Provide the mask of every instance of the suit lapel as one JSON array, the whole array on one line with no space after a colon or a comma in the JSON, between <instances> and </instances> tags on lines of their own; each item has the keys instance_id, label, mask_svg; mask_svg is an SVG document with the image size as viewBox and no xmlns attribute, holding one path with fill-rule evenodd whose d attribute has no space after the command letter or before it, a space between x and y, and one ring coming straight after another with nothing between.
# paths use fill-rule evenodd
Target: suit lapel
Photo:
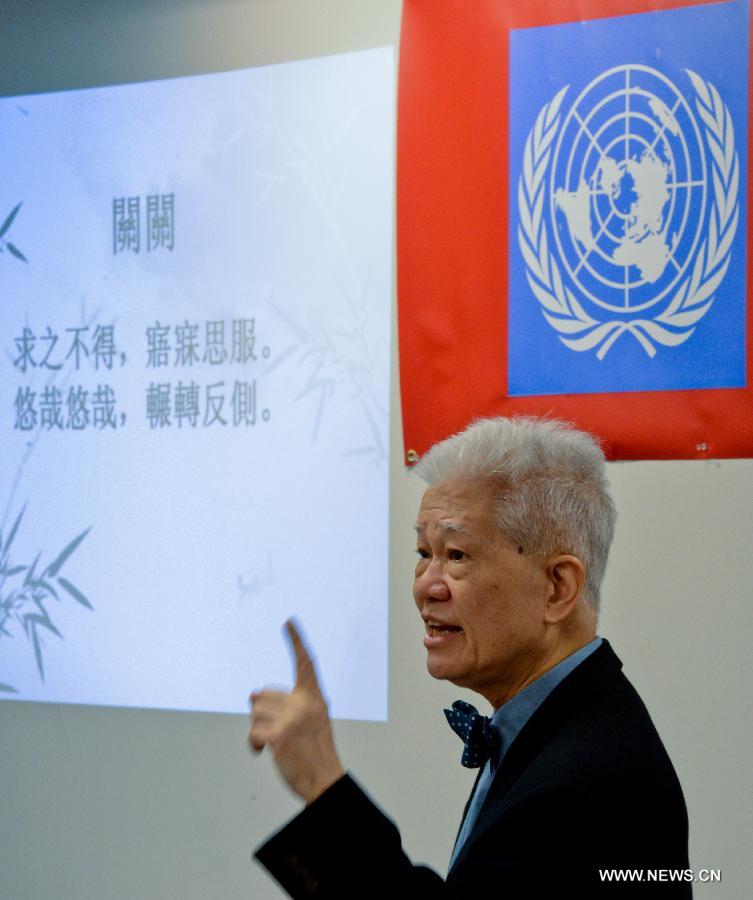
<instances>
[{"instance_id":1,"label":"suit lapel","mask_svg":"<svg viewBox=\"0 0 753 900\"><path fill-rule=\"evenodd\" d=\"M536 757L572 714L584 704L590 696L606 687L611 680L619 674L622 664L607 641L603 641L598 648L558 685L534 713L510 746L495 774L475 822L455 863L461 859L472 842L474 833L482 829L495 815L505 795L532 761ZM463 818L467 815L478 780L478 776L474 788L466 805Z\"/></svg>"},{"instance_id":2,"label":"suit lapel","mask_svg":"<svg viewBox=\"0 0 753 900\"><path fill-rule=\"evenodd\" d=\"M455 847L460 836L465 820L467 816L480 779L483 771L483 767L479 767L472 789L466 802L461 820L457 831L452 853L451 858L455 851Z\"/></svg>"}]
</instances>

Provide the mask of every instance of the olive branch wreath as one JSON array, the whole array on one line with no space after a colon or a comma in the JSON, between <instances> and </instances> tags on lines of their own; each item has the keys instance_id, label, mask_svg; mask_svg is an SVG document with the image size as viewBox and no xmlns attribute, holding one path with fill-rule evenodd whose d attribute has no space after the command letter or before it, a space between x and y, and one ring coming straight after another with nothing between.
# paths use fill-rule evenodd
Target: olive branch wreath
<instances>
[{"instance_id":1,"label":"olive branch wreath","mask_svg":"<svg viewBox=\"0 0 753 900\"><path fill-rule=\"evenodd\" d=\"M666 309L653 319L614 320L602 321L589 315L564 283L555 257L549 250L547 229L543 222L545 179L551 158L553 143L560 126L560 108L569 85L564 87L541 109L525 143L522 174L518 182L518 204L519 214L518 243L526 265L526 277L548 323L559 333L561 342L572 349L581 352L597 348L596 357L602 361L619 336L626 332L632 334L651 358L657 353L654 343L666 346L679 346L693 334L696 325L712 306L715 292L728 270L731 246L739 220L738 190L739 186L739 161L735 146L732 117L715 87L690 70L686 70L695 90L697 111L704 124L712 165L714 200L708 235L697 253L692 274L682 282Z\"/></svg>"}]
</instances>

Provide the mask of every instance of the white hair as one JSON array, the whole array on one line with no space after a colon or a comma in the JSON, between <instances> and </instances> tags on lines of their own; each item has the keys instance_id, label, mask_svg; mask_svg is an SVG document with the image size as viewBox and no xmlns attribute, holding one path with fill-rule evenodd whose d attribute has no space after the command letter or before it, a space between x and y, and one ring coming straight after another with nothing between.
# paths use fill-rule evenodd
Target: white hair
<instances>
[{"instance_id":1,"label":"white hair","mask_svg":"<svg viewBox=\"0 0 753 900\"><path fill-rule=\"evenodd\" d=\"M601 585L613 536L616 514L606 475L604 455L596 439L562 421L531 417L499 418L477 420L464 431L434 445L415 465L416 473L430 485L454 478L473 481L488 481L493 497L496 525L505 538L521 547L524 552L549 554L564 553L578 557L584 564L586 575L584 597L598 611Z\"/></svg>"}]
</instances>

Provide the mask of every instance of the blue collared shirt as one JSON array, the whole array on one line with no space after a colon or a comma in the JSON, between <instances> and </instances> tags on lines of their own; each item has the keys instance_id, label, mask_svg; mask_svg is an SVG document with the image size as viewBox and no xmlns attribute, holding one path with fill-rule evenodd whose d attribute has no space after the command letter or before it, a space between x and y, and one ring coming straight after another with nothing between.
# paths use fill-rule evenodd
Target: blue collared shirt
<instances>
[{"instance_id":1,"label":"blue collared shirt","mask_svg":"<svg viewBox=\"0 0 753 900\"><path fill-rule=\"evenodd\" d=\"M597 636L594 640L578 650L549 670L497 709L491 721L500 737L500 751L496 761L487 760L482 770L467 814L457 839L450 862L450 869L471 830L487 794L496 770L501 763L508 749L531 717L558 684L601 645L603 639Z\"/></svg>"}]
</instances>

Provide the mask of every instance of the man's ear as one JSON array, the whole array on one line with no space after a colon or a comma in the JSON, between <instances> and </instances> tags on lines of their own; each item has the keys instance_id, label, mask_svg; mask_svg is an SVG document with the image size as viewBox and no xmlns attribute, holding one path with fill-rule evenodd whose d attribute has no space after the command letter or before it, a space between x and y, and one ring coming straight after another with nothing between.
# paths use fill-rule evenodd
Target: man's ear
<instances>
[{"instance_id":1,"label":"man's ear","mask_svg":"<svg viewBox=\"0 0 753 900\"><path fill-rule=\"evenodd\" d=\"M577 603L583 592L585 581L585 567L580 559L571 555L559 555L551 559L547 565L547 574L552 588L545 612L545 621L549 624L556 624L562 622L575 610Z\"/></svg>"}]
</instances>

